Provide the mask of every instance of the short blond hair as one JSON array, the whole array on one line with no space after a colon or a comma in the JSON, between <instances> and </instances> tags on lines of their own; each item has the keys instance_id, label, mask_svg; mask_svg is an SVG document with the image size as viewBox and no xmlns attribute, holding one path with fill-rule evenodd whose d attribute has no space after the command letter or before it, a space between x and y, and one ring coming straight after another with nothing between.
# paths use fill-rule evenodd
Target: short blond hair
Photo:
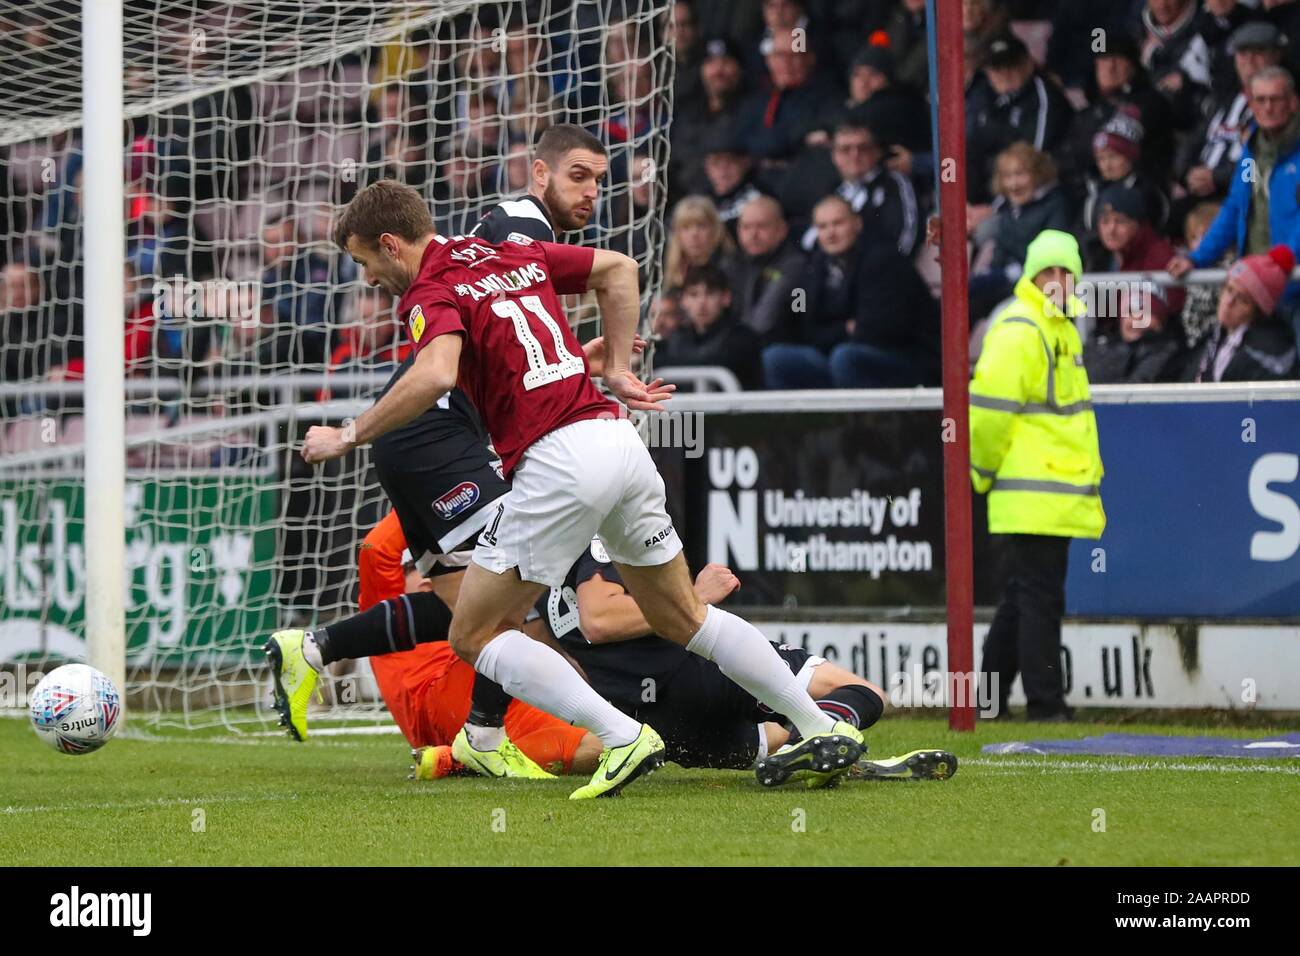
<instances>
[{"instance_id":1,"label":"short blond hair","mask_svg":"<svg viewBox=\"0 0 1300 956\"><path fill-rule=\"evenodd\" d=\"M1057 167L1050 155L1033 147L1030 143L1021 141L1011 144L997 155L991 185L991 192L996 195L1000 195L1002 191L1000 187L1003 163L1011 161L1019 161L1025 166L1034 182L1036 188L1055 182L1057 178Z\"/></svg>"}]
</instances>

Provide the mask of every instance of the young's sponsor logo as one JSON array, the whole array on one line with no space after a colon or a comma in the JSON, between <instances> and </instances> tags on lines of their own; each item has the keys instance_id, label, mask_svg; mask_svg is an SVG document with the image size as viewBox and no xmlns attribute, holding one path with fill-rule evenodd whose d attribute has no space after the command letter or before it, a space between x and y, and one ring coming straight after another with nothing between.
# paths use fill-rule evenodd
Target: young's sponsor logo
<instances>
[{"instance_id":1,"label":"young's sponsor logo","mask_svg":"<svg viewBox=\"0 0 1300 956\"><path fill-rule=\"evenodd\" d=\"M480 496L480 490L475 482L465 481L451 489L433 502L432 507L438 517L444 520L448 520L463 512L477 502Z\"/></svg>"}]
</instances>

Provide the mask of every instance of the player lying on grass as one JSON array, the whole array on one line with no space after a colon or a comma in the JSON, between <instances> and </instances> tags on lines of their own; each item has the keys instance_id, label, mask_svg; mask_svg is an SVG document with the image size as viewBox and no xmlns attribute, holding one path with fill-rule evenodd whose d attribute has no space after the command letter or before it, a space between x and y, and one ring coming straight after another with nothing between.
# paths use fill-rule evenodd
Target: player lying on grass
<instances>
[{"instance_id":1,"label":"player lying on grass","mask_svg":"<svg viewBox=\"0 0 1300 956\"><path fill-rule=\"evenodd\" d=\"M531 636L539 636L543 620L575 658L591 662L587 674L596 690L630 715L663 724L668 758L684 766L742 770L787 741L788 731L750 697L735 693L716 667L657 637L644 638L647 626L637 610L619 606L628 599L609 561L596 561L597 544L573 568L563 587L551 591L538 602L542 617L524 626ZM331 629L344 636L347 646L370 652L371 669L392 715L414 750L416 776L426 780L464 769L498 776L474 761L466 766L453 756L452 742L467 716L473 669L456 657L441 635L426 628L412 648L392 653L386 621L410 608L421 619L430 604L443 622L446 603L454 603L460 575L453 573L424 578L411 560L396 512L392 512L369 533L359 552L360 614L324 628L323 644L332 647ZM551 773L591 773L602 748L596 737L516 700L506 711L505 726L510 738L529 759ZM845 708L861 710L850 718L864 729L874 721L881 692L857 676L796 648L780 649L790 669L804 671L820 707L844 716ZM944 778L956 770L956 759L941 751L918 751L880 761L859 760L852 775L881 778ZM721 600L739 584L728 570L712 564L696 580L701 600ZM584 612L603 645L588 655L578 622ZM301 641L303 632L276 632L276 641ZM655 701L644 701L649 678ZM306 721L305 697L296 720Z\"/></svg>"},{"instance_id":2,"label":"player lying on grass","mask_svg":"<svg viewBox=\"0 0 1300 956\"><path fill-rule=\"evenodd\" d=\"M639 312L638 268L635 260L621 254L519 238L495 246L476 240L439 237L419 192L383 179L357 193L334 230L337 243L362 267L364 280L400 296L417 353L411 371L347 428L311 427L301 453L309 464L340 457L414 419L459 384L478 410L513 484L478 541L457 601L449 639L455 652L516 697L599 736L605 748L590 782L570 795L573 800L612 795L664 762L664 742L653 728L630 718L599 696L555 650L519 631L515 623L548 587L558 586L597 533L657 634L717 664L723 673L798 727L801 738L766 757L765 765L812 775L824 786L849 769L862 753L862 733L822 711L759 630L735 615L700 601L692 588L678 536L667 513L663 480L623 409L659 411L673 389L660 381L641 383L629 368ZM564 319L559 295L590 291L597 297L605 343L605 384L621 405L604 398L589 379L580 346Z\"/></svg>"}]
</instances>

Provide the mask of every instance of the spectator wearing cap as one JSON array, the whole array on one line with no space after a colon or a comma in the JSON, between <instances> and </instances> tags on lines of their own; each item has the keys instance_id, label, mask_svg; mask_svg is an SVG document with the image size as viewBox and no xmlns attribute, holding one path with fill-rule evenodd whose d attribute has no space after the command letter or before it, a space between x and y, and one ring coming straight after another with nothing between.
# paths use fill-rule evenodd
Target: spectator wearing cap
<instances>
[{"instance_id":1,"label":"spectator wearing cap","mask_svg":"<svg viewBox=\"0 0 1300 956\"><path fill-rule=\"evenodd\" d=\"M884 150L869 127L855 119L848 119L839 124L832 139L831 158L839 181L833 191L846 200L863 221L865 227L881 239L894 242L901 255L912 256L920 235L921 217L916 195L909 177L886 168ZM803 235L800 246L806 251L812 251L818 238L815 227L810 225Z\"/></svg>"},{"instance_id":2,"label":"spectator wearing cap","mask_svg":"<svg viewBox=\"0 0 1300 956\"><path fill-rule=\"evenodd\" d=\"M1066 192L1057 182L1054 162L1048 154L1020 141L1005 149L996 160L993 189L998 196L990 208L991 214L974 228L973 237L977 248L976 265L970 280L971 322L984 318L1002 299L1010 295L1017 280L1029 245L1045 229L1068 230L1072 213Z\"/></svg>"},{"instance_id":3,"label":"spectator wearing cap","mask_svg":"<svg viewBox=\"0 0 1300 956\"><path fill-rule=\"evenodd\" d=\"M1114 328L1102 326L1084 348L1084 364L1090 384L1142 384L1174 380L1179 370L1182 351L1180 339L1169 323L1170 308L1157 290L1134 285L1121 286L1119 298L1119 313Z\"/></svg>"},{"instance_id":4,"label":"spectator wearing cap","mask_svg":"<svg viewBox=\"0 0 1300 956\"><path fill-rule=\"evenodd\" d=\"M1102 189L1095 205L1096 235L1087 244L1085 261L1090 272L1162 272L1175 251L1171 242L1156 232L1151 223L1146 200L1138 189L1115 182ZM1168 309L1175 314L1181 310L1185 297L1184 289L1170 288L1165 296Z\"/></svg>"},{"instance_id":5,"label":"spectator wearing cap","mask_svg":"<svg viewBox=\"0 0 1300 956\"><path fill-rule=\"evenodd\" d=\"M1083 200L1081 207L1081 232L1093 232L1096 228L1096 200L1104 188L1117 183L1136 190L1141 194L1147 207L1147 216L1158 230L1162 230L1167 222L1169 210L1169 200L1158 183L1139 171L1144 130L1134 111L1127 107L1118 111L1094 138L1093 146L1094 168L1085 180Z\"/></svg>"},{"instance_id":6,"label":"spectator wearing cap","mask_svg":"<svg viewBox=\"0 0 1300 956\"><path fill-rule=\"evenodd\" d=\"M709 185L709 195L718 211L719 216L734 238L736 233L736 224L743 206L763 192L758 185L753 162L737 135L729 128L719 127L708 134L704 148L704 169Z\"/></svg>"},{"instance_id":7,"label":"spectator wearing cap","mask_svg":"<svg viewBox=\"0 0 1300 956\"><path fill-rule=\"evenodd\" d=\"M1126 107L1135 112L1146 133L1142 151L1143 171L1160 180L1167 176L1174 148L1173 134L1162 118L1167 108L1162 96L1155 91L1140 61L1140 53L1136 42L1126 34L1117 30L1105 34L1105 44L1093 54L1083 92L1088 105L1072 118L1069 134L1055 153L1063 181L1070 189L1081 190L1091 164L1093 140L1120 109Z\"/></svg>"},{"instance_id":8,"label":"spectator wearing cap","mask_svg":"<svg viewBox=\"0 0 1300 956\"><path fill-rule=\"evenodd\" d=\"M680 302L685 321L657 347L656 366L663 370L679 367L722 366L733 372L744 389L761 388L760 342L757 334L736 319L731 310L731 291L725 275L714 265L690 267L682 285Z\"/></svg>"},{"instance_id":9,"label":"spectator wearing cap","mask_svg":"<svg viewBox=\"0 0 1300 956\"><path fill-rule=\"evenodd\" d=\"M1231 39L1237 30L1248 23L1259 21L1262 15L1254 6L1253 0L1249 5L1237 0L1205 0L1196 18L1195 28L1209 49L1211 58L1211 89L1216 99L1236 92L1239 84L1235 68Z\"/></svg>"},{"instance_id":10,"label":"spectator wearing cap","mask_svg":"<svg viewBox=\"0 0 1300 956\"><path fill-rule=\"evenodd\" d=\"M919 89L929 89L928 45L925 0L901 0L890 19L886 28L889 48L895 56L897 81Z\"/></svg>"},{"instance_id":11,"label":"spectator wearing cap","mask_svg":"<svg viewBox=\"0 0 1300 956\"><path fill-rule=\"evenodd\" d=\"M1283 67L1266 67L1254 76L1250 84L1251 106L1256 121L1246 140L1241 159L1221 210L1195 249L1185 256L1175 256L1166 267L1176 279L1194 268L1212 268L1230 249L1240 256L1265 254L1276 244L1286 244L1295 252L1300 246L1300 106L1293 76ZM1300 285L1291 283L1282 303L1289 313L1300 298Z\"/></svg>"},{"instance_id":12,"label":"spectator wearing cap","mask_svg":"<svg viewBox=\"0 0 1300 956\"><path fill-rule=\"evenodd\" d=\"M1133 0L1087 0L1087 2L1067 2L1056 4L1056 10L1051 16L1051 31L1045 60L1072 95L1085 94L1092 78L1098 53L1095 40L1098 36L1105 37L1105 49L1115 49L1121 36L1135 47L1134 60L1138 59L1135 41L1131 38L1130 24ZM1086 144L1091 139L1091 132L1082 140Z\"/></svg>"},{"instance_id":13,"label":"spectator wearing cap","mask_svg":"<svg viewBox=\"0 0 1300 956\"><path fill-rule=\"evenodd\" d=\"M782 165L802 149L807 135L819 126L821 116L828 105L839 102L843 95L835 84L817 70L817 54L790 30L776 30L763 43L766 78L765 89L751 96L742 107L740 114L740 130L746 150L762 163L768 165Z\"/></svg>"},{"instance_id":14,"label":"spectator wearing cap","mask_svg":"<svg viewBox=\"0 0 1300 956\"><path fill-rule=\"evenodd\" d=\"M704 41L698 69L699 79L699 97L676 104L671 130L670 177L674 194L688 193L699 188L699 184L704 178L702 145L711 131L720 127L734 128L743 96L743 77L739 47L728 37L713 37Z\"/></svg>"},{"instance_id":15,"label":"spectator wearing cap","mask_svg":"<svg viewBox=\"0 0 1300 956\"><path fill-rule=\"evenodd\" d=\"M1298 369L1295 332L1289 324L1278 319L1277 310L1296 262L1290 247L1276 246L1265 255L1249 256L1232 265L1220 296L1216 324L1206 341L1188 366L1189 380L1197 382L1228 382L1290 380L1297 377Z\"/></svg>"},{"instance_id":16,"label":"spectator wearing cap","mask_svg":"<svg viewBox=\"0 0 1300 956\"><path fill-rule=\"evenodd\" d=\"M1186 130L1196 122L1198 100L1209 90L1211 82L1211 51L1197 29L1198 0L1148 0L1141 14L1142 34L1142 62L1148 71L1156 88L1166 99L1171 109L1167 119L1176 129Z\"/></svg>"},{"instance_id":17,"label":"spectator wearing cap","mask_svg":"<svg viewBox=\"0 0 1300 956\"><path fill-rule=\"evenodd\" d=\"M1226 195L1241 158L1245 136L1253 120L1248 93L1252 80L1263 68L1280 65L1288 41L1272 23L1255 21L1239 27L1232 35L1227 48L1231 55L1236 83L1218 92L1206 105L1206 117L1179 150L1174 169L1176 177L1188 192L1187 207L1201 201Z\"/></svg>"},{"instance_id":18,"label":"spectator wearing cap","mask_svg":"<svg viewBox=\"0 0 1300 956\"><path fill-rule=\"evenodd\" d=\"M1074 112L1060 88L1038 70L1023 42L1009 32L994 39L989 47L989 55L982 74L985 82L973 84L967 95L967 120L968 198L973 204L987 203L990 199L989 186L998 154L1013 143L1024 141L1041 151L1051 151L1064 139Z\"/></svg>"},{"instance_id":19,"label":"spectator wearing cap","mask_svg":"<svg viewBox=\"0 0 1300 956\"><path fill-rule=\"evenodd\" d=\"M881 46L869 45L855 55L848 72L849 95L842 111L835 116L836 122L852 119L864 124L873 131L886 151L886 159L891 168L920 181L928 181L933 172L933 163L929 106L925 98L917 89L897 82L895 59L890 50Z\"/></svg>"},{"instance_id":20,"label":"spectator wearing cap","mask_svg":"<svg viewBox=\"0 0 1300 956\"><path fill-rule=\"evenodd\" d=\"M962 15L967 69L973 71L981 70L987 62L993 42L1009 30L1010 16L1002 0L962 0Z\"/></svg>"},{"instance_id":21,"label":"spectator wearing cap","mask_svg":"<svg viewBox=\"0 0 1300 956\"><path fill-rule=\"evenodd\" d=\"M764 339L771 337L777 329L784 328L790 320L794 289L804 264L804 257L788 240L788 227L781 205L771 197L759 195L751 199L741 208L738 223L738 248L725 258L723 268L728 277L732 294L731 302L739 320Z\"/></svg>"}]
</instances>

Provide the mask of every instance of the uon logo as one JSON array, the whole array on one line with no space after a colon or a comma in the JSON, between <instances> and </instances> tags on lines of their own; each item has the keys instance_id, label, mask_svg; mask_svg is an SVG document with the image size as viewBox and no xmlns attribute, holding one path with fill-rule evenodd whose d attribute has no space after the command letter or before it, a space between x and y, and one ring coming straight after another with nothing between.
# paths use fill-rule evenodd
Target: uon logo
<instances>
[{"instance_id":1,"label":"uon logo","mask_svg":"<svg viewBox=\"0 0 1300 956\"><path fill-rule=\"evenodd\" d=\"M480 493L477 484L467 481L456 486L434 501L432 505L434 511L442 520L449 520L469 508L479 499Z\"/></svg>"}]
</instances>

